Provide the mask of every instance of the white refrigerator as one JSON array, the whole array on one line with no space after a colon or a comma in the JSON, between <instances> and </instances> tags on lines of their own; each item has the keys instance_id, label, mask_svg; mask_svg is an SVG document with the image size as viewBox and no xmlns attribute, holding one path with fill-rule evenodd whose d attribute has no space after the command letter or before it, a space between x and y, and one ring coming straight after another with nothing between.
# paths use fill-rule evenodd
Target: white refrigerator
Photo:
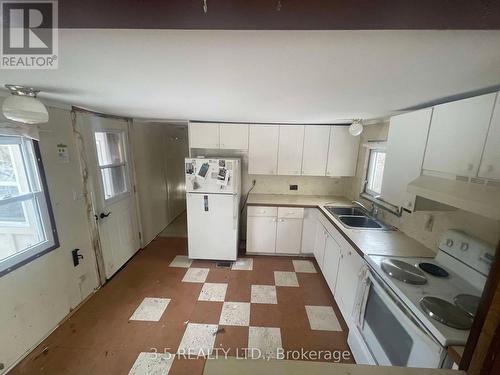
<instances>
[{"instance_id":1,"label":"white refrigerator","mask_svg":"<svg viewBox=\"0 0 500 375\"><path fill-rule=\"evenodd\" d=\"M224 260L234 261L237 257L238 247L238 235L239 229L241 171L239 159L186 158L185 163L186 185L187 222L188 230L188 258L193 259Z\"/></svg>"}]
</instances>

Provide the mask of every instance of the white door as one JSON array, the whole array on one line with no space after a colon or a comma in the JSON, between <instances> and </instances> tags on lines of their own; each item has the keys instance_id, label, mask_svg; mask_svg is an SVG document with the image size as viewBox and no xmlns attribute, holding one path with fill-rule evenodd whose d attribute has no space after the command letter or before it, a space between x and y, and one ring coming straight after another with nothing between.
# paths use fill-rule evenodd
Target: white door
<instances>
[{"instance_id":1,"label":"white door","mask_svg":"<svg viewBox=\"0 0 500 375\"><path fill-rule=\"evenodd\" d=\"M321 269L322 271L323 269L324 255L327 232L327 231L319 221L317 221L316 229L316 233L314 247L314 256L317 262Z\"/></svg>"},{"instance_id":2,"label":"white door","mask_svg":"<svg viewBox=\"0 0 500 375\"><path fill-rule=\"evenodd\" d=\"M349 126L332 126L331 128L326 175L338 177L343 176L353 176L356 174L356 170L360 137L356 137L351 135L348 130Z\"/></svg>"},{"instance_id":3,"label":"white door","mask_svg":"<svg viewBox=\"0 0 500 375\"><path fill-rule=\"evenodd\" d=\"M277 226L276 245L276 253L295 254L299 254L301 247L302 223L302 219L286 218L278 218Z\"/></svg>"},{"instance_id":4,"label":"white door","mask_svg":"<svg viewBox=\"0 0 500 375\"><path fill-rule=\"evenodd\" d=\"M277 164L279 135L279 125L250 125L249 130L249 136L248 173L252 174L276 175L277 171Z\"/></svg>"},{"instance_id":5,"label":"white door","mask_svg":"<svg viewBox=\"0 0 500 375\"><path fill-rule=\"evenodd\" d=\"M189 123L189 142L190 148L200 148L215 149L219 148L219 123Z\"/></svg>"},{"instance_id":6,"label":"white door","mask_svg":"<svg viewBox=\"0 0 500 375\"><path fill-rule=\"evenodd\" d=\"M477 176L482 153L489 126L496 94L489 94L435 106L433 112L423 169L461 176Z\"/></svg>"},{"instance_id":7,"label":"white door","mask_svg":"<svg viewBox=\"0 0 500 375\"><path fill-rule=\"evenodd\" d=\"M491 179L500 179L500 94L497 94L497 97L495 107L490 126L479 171L479 177Z\"/></svg>"},{"instance_id":8,"label":"white door","mask_svg":"<svg viewBox=\"0 0 500 375\"><path fill-rule=\"evenodd\" d=\"M280 125L279 130L279 140L278 163L278 175L301 175L303 142L304 140L304 125Z\"/></svg>"},{"instance_id":9,"label":"white door","mask_svg":"<svg viewBox=\"0 0 500 375\"><path fill-rule=\"evenodd\" d=\"M227 149L248 150L248 124L220 124L219 128L220 138L220 149Z\"/></svg>"},{"instance_id":10,"label":"white door","mask_svg":"<svg viewBox=\"0 0 500 375\"><path fill-rule=\"evenodd\" d=\"M341 252L337 278L335 289L335 299L343 316L346 321L350 321L355 299L357 286L359 281L359 272L364 263L363 259L358 255L354 249L348 249L343 248Z\"/></svg>"},{"instance_id":11,"label":"white door","mask_svg":"<svg viewBox=\"0 0 500 375\"><path fill-rule=\"evenodd\" d=\"M231 260L236 260L237 254L238 225L237 208L237 195L229 194L216 194L188 193L186 202L187 206L188 246L188 252L189 258L194 259Z\"/></svg>"},{"instance_id":12,"label":"white door","mask_svg":"<svg viewBox=\"0 0 500 375\"><path fill-rule=\"evenodd\" d=\"M328 156L329 141L330 133L330 126L316 125L305 126L304 139L302 170L302 175L311 176L325 176Z\"/></svg>"},{"instance_id":13,"label":"white door","mask_svg":"<svg viewBox=\"0 0 500 375\"><path fill-rule=\"evenodd\" d=\"M410 182L420 176L422 170L422 166L432 112L432 108L429 108L392 117L390 121L383 178L381 195L384 200L394 205L403 207L410 210L414 210L415 195L407 192L407 187Z\"/></svg>"},{"instance_id":14,"label":"white door","mask_svg":"<svg viewBox=\"0 0 500 375\"><path fill-rule=\"evenodd\" d=\"M341 253L341 248L334 239L334 238L327 234L326 239L324 256L323 267L323 274L333 295L335 292L335 287L337 279L338 270L340 257Z\"/></svg>"},{"instance_id":15,"label":"white door","mask_svg":"<svg viewBox=\"0 0 500 375\"><path fill-rule=\"evenodd\" d=\"M276 231L277 219L276 217L254 216L248 216L247 221L247 252L264 253L275 253L276 243Z\"/></svg>"},{"instance_id":16,"label":"white door","mask_svg":"<svg viewBox=\"0 0 500 375\"><path fill-rule=\"evenodd\" d=\"M99 117L92 115L83 114L81 129L86 150L87 165L92 182L92 195L95 217L98 223L105 277L109 279L117 271L131 258L140 247L136 200L133 185L133 172L130 161L131 159L128 135L128 123L124 120Z\"/></svg>"},{"instance_id":17,"label":"white door","mask_svg":"<svg viewBox=\"0 0 500 375\"><path fill-rule=\"evenodd\" d=\"M302 238L301 253L306 254L314 254L314 245L316 233L317 217L316 212L317 208L305 208L304 213L302 233Z\"/></svg>"}]
</instances>

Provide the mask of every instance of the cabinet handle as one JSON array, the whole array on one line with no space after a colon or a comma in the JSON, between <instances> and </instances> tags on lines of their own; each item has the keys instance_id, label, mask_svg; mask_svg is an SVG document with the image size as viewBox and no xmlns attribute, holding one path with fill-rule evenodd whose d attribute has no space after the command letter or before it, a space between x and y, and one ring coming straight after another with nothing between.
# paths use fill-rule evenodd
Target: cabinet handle
<instances>
[{"instance_id":1,"label":"cabinet handle","mask_svg":"<svg viewBox=\"0 0 500 375\"><path fill-rule=\"evenodd\" d=\"M282 222L286 221L283 219L278 220L281 222Z\"/></svg>"}]
</instances>

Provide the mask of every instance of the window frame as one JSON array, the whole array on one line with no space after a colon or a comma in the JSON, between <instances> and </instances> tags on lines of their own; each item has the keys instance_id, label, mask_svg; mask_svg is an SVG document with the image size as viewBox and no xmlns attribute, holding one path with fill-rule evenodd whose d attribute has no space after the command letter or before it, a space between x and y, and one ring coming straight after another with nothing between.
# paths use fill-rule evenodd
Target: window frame
<instances>
[{"instance_id":1,"label":"window frame","mask_svg":"<svg viewBox=\"0 0 500 375\"><path fill-rule=\"evenodd\" d=\"M96 153L95 157L96 157L97 166L99 173L99 182L102 192L103 205L109 205L117 202L129 196L130 196L132 187L129 174L129 165L127 145L126 132L122 130L104 128L93 131L93 137ZM108 133L117 134L119 137L121 148L123 154L122 156L123 160L119 162L100 165L99 154L99 150L97 146L97 140L96 133ZM110 170L118 168L123 168L124 178L125 179L124 184L126 191L120 193L112 196L110 198L106 198L106 189L103 178L104 179L103 170Z\"/></svg>"},{"instance_id":2,"label":"window frame","mask_svg":"<svg viewBox=\"0 0 500 375\"><path fill-rule=\"evenodd\" d=\"M0 136L0 143L7 144L11 144L13 139L23 146L21 148L23 160L23 165L26 170L30 186L32 191L15 197L6 199L2 201L2 205L17 202L36 200L38 204L36 207L38 212L36 219L44 230L45 240L37 244L27 248L0 261L0 277L5 275L56 249L60 247L59 239L58 235L47 183L46 176L42 160L38 141L24 137L8 136ZM34 160L27 165L27 156ZM8 143L5 138L11 138ZM28 141L32 145L25 145Z\"/></svg>"},{"instance_id":3,"label":"window frame","mask_svg":"<svg viewBox=\"0 0 500 375\"><path fill-rule=\"evenodd\" d=\"M386 154L386 148L376 147L378 148L373 148L369 149L367 164L363 193L364 193L375 199L379 199L381 195L381 192L377 192L369 188L370 183L370 176L374 177L373 176L375 172L375 168L372 161L372 156L375 153L381 153ZM384 162L384 169L385 167L385 160Z\"/></svg>"}]
</instances>

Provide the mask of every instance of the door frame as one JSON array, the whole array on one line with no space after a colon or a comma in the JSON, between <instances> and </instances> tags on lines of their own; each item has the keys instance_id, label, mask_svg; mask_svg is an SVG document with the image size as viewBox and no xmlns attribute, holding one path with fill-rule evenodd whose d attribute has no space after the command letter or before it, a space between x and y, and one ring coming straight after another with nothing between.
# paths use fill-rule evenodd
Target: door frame
<instances>
[{"instance_id":1,"label":"door frame","mask_svg":"<svg viewBox=\"0 0 500 375\"><path fill-rule=\"evenodd\" d=\"M97 212L95 198L93 193L94 189L94 182L89 171L88 162L88 153L82 132L81 125L77 120L77 114L114 119L125 120L127 124L126 132L126 136L128 143L128 152L130 156L130 160L128 160L130 173L129 178L130 188L130 192L133 196L136 209L136 217L139 234L139 248L136 252L142 248L142 223L140 218L139 209L140 209L137 191L136 171L134 160L134 151L132 139L132 119L125 117L104 114L84 109L76 106L72 106L71 111L71 117L73 133L76 143L82 181L82 194L84 199L85 205L86 216L89 227L89 234L95 259L96 270L99 277L99 287L103 285L107 282L101 241L98 224L95 219Z\"/></svg>"}]
</instances>

